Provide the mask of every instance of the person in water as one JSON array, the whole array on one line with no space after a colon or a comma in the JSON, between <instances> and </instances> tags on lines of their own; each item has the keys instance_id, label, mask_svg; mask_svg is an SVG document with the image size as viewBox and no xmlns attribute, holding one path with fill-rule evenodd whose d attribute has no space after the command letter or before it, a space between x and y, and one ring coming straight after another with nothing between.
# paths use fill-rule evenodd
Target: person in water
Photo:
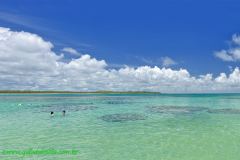
<instances>
[{"instance_id":1,"label":"person in water","mask_svg":"<svg viewBox=\"0 0 240 160\"><path fill-rule=\"evenodd\" d=\"M52 110L50 113L51 117L55 116L54 115L54 112Z\"/></svg>"},{"instance_id":2,"label":"person in water","mask_svg":"<svg viewBox=\"0 0 240 160\"><path fill-rule=\"evenodd\" d=\"M65 116L66 111L64 109L62 112L63 116Z\"/></svg>"}]
</instances>

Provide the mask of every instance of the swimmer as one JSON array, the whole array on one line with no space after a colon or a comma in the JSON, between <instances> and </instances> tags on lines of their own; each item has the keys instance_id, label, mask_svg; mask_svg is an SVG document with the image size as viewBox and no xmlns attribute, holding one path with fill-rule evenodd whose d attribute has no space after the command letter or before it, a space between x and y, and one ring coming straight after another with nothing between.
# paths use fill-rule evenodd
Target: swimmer
<instances>
[{"instance_id":1,"label":"swimmer","mask_svg":"<svg viewBox=\"0 0 240 160\"><path fill-rule=\"evenodd\" d=\"M66 111L64 109L62 112L63 117L64 116L65 116Z\"/></svg>"},{"instance_id":2,"label":"swimmer","mask_svg":"<svg viewBox=\"0 0 240 160\"><path fill-rule=\"evenodd\" d=\"M54 112L52 110L50 113L51 117L55 116L54 115Z\"/></svg>"}]
</instances>

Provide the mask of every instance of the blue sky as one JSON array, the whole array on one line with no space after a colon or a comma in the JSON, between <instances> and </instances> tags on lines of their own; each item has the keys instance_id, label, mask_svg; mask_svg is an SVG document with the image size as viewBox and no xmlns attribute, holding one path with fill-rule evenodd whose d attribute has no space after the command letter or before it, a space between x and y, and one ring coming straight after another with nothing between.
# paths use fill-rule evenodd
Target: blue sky
<instances>
[{"instance_id":1,"label":"blue sky","mask_svg":"<svg viewBox=\"0 0 240 160\"><path fill-rule=\"evenodd\" d=\"M202 74L211 73L218 74L223 71L228 72L229 70L228 65L235 67L239 64L235 62L224 62L214 57L213 52L229 47L227 41L231 39L232 34L240 32L240 21L238 20L240 15L240 2L233 0L214 0L210 1L206 0L197 1L177 0L153 1L95 1L91 0L87 1L59 0L42 0L38 1L26 0L19 1L9 0L2 0L0 7L1 15L0 22L1 26L10 28L16 30L23 30L36 33L42 36L44 39L49 40L54 44L56 50L64 46L70 46L77 49L81 52L90 54L97 58L105 59L110 64L115 64L120 65L125 64L134 66L145 65L146 63L143 59L147 59L154 62L146 65L159 65L157 59L167 56L171 58L178 63L171 68L186 68L193 74ZM5 16L10 16L10 19L6 20Z\"/></svg>"},{"instance_id":2,"label":"blue sky","mask_svg":"<svg viewBox=\"0 0 240 160\"><path fill-rule=\"evenodd\" d=\"M103 89L116 90L144 90L179 92L240 92L240 71L238 67L240 60L240 20L240 2L236 0L206 0L196 1L190 0L128 1L124 0L118 1L104 1L90 0L86 1L76 0L40 0L36 1L28 0L1 0L0 5L0 40L0 73L5 76L0 80L0 89L18 88L27 89L57 89L62 85L66 85L65 90L99 90ZM28 82L23 82L20 78L24 75L32 75ZM35 72L42 75L42 80L36 81ZM87 79L80 79L84 77L92 77L92 83ZM182 85L186 86L182 90L178 90ZM55 87L50 81L56 81ZM80 78L74 78L77 73ZM124 83L130 81L129 86ZM66 72L72 73L67 76ZM197 89L204 84L203 88ZM192 89L188 90L190 84ZM166 71L163 67L169 68ZM34 66L31 62L35 62ZM56 77L51 79L48 77Z\"/></svg>"}]
</instances>

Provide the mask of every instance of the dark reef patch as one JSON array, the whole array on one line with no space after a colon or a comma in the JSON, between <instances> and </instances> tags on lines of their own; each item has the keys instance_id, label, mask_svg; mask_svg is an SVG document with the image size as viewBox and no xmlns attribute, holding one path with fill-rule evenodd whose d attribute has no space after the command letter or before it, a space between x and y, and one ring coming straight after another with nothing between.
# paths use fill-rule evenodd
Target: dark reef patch
<instances>
[{"instance_id":1,"label":"dark reef patch","mask_svg":"<svg viewBox=\"0 0 240 160\"><path fill-rule=\"evenodd\" d=\"M113 101L108 101L105 103L110 104L125 104L129 103L129 102L122 100L111 100Z\"/></svg>"},{"instance_id":2,"label":"dark reef patch","mask_svg":"<svg viewBox=\"0 0 240 160\"><path fill-rule=\"evenodd\" d=\"M102 103L107 104L117 104L115 105L120 104L125 104L134 103L130 100L132 99L128 97L129 98L123 97L106 97L102 99Z\"/></svg>"},{"instance_id":3,"label":"dark reef patch","mask_svg":"<svg viewBox=\"0 0 240 160\"><path fill-rule=\"evenodd\" d=\"M90 105L50 105L52 106L48 106L41 108L42 113L43 112L51 112L49 111L61 112L62 110L66 110L68 112L74 112L88 110L93 110L98 108L98 107Z\"/></svg>"},{"instance_id":4,"label":"dark reef patch","mask_svg":"<svg viewBox=\"0 0 240 160\"><path fill-rule=\"evenodd\" d=\"M110 114L102 116L99 118L102 119L103 121L110 122L122 122L133 121L144 120L147 118L143 115L134 113L123 113L121 114Z\"/></svg>"},{"instance_id":5,"label":"dark reef patch","mask_svg":"<svg viewBox=\"0 0 240 160\"><path fill-rule=\"evenodd\" d=\"M226 108L224 109L208 109L208 113L225 114L240 114L240 109Z\"/></svg>"},{"instance_id":6,"label":"dark reef patch","mask_svg":"<svg viewBox=\"0 0 240 160\"><path fill-rule=\"evenodd\" d=\"M209 109L205 107L188 107L172 106L149 106L147 107L148 111L149 111L153 113L157 113L170 114L189 114L197 112L206 111Z\"/></svg>"}]
</instances>

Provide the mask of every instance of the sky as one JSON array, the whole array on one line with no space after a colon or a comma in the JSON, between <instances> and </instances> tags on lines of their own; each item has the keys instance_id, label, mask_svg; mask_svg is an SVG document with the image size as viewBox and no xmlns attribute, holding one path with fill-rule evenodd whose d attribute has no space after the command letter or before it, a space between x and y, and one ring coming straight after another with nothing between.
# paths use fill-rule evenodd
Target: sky
<instances>
[{"instance_id":1,"label":"sky","mask_svg":"<svg viewBox=\"0 0 240 160\"><path fill-rule=\"evenodd\" d=\"M36 1L28 0L1 0L0 6L0 89L43 90L74 90L82 91L105 90L141 90L177 93L194 92L240 92L240 72L238 68L240 59L240 23L239 19L240 13L240 2L236 0L194 0L128 1L104 1L91 0L87 1L61 0L40 0Z\"/></svg>"}]
</instances>

